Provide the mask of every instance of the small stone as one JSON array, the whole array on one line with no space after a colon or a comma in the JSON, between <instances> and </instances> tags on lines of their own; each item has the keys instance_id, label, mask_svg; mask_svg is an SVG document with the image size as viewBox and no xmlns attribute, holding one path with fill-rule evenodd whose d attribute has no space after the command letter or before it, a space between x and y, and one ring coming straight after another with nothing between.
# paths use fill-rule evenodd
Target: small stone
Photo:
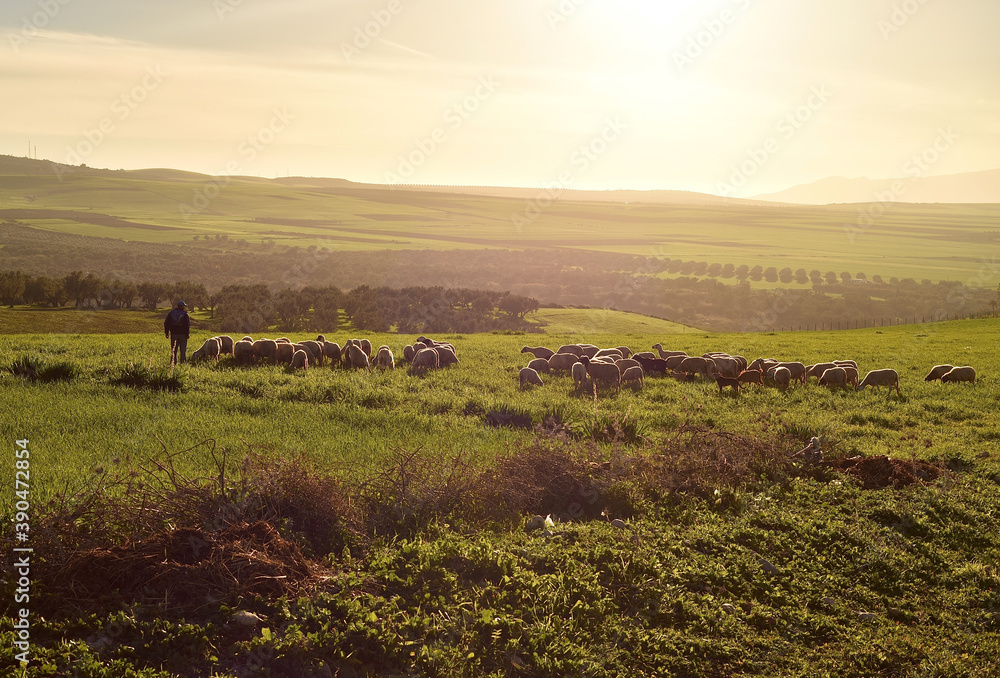
<instances>
[{"instance_id":1,"label":"small stone","mask_svg":"<svg viewBox=\"0 0 1000 678\"><path fill-rule=\"evenodd\" d=\"M541 529L545 526L545 518L539 515L535 515L530 518L527 523L525 530L529 532L535 531Z\"/></svg>"},{"instance_id":2,"label":"small stone","mask_svg":"<svg viewBox=\"0 0 1000 678\"><path fill-rule=\"evenodd\" d=\"M620 529L626 529L627 525L625 522L619 519L615 519L610 522L611 526Z\"/></svg>"},{"instance_id":3,"label":"small stone","mask_svg":"<svg viewBox=\"0 0 1000 678\"><path fill-rule=\"evenodd\" d=\"M870 612L863 612L859 611L857 614L859 621L872 621L876 618L877 614Z\"/></svg>"},{"instance_id":4,"label":"small stone","mask_svg":"<svg viewBox=\"0 0 1000 678\"><path fill-rule=\"evenodd\" d=\"M232 621L238 625L246 627L251 627L256 625L262 621L260 617L251 612L240 610L233 614Z\"/></svg>"},{"instance_id":5,"label":"small stone","mask_svg":"<svg viewBox=\"0 0 1000 678\"><path fill-rule=\"evenodd\" d=\"M832 598L828 596L823 598L822 598L821 602L828 606L834 606L836 602L833 598Z\"/></svg>"},{"instance_id":6,"label":"small stone","mask_svg":"<svg viewBox=\"0 0 1000 678\"><path fill-rule=\"evenodd\" d=\"M758 557L758 560L764 572L771 575L776 575L780 574L780 570L775 566L764 558Z\"/></svg>"}]
</instances>

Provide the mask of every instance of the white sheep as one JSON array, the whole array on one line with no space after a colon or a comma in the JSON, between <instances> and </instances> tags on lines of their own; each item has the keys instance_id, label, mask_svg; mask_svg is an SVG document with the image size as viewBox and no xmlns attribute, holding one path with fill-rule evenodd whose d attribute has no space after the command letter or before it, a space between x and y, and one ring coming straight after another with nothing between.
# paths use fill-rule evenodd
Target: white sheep
<instances>
[{"instance_id":1,"label":"white sheep","mask_svg":"<svg viewBox=\"0 0 1000 678\"><path fill-rule=\"evenodd\" d=\"M403 351L403 356L404 362L408 363L412 362L414 356L416 351L413 345L405 345Z\"/></svg>"},{"instance_id":2,"label":"white sheep","mask_svg":"<svg viewBox=\"0 0 1000 678\"><path fill-rule=\"evenodd\" d=\"M234 357L238 364L251 364L253 357L253 341L241 340L234 343L233 352Z\"/></svg>"},{"instance_id":3,"label":"white sheep","mask_svg":"<svg viewBox=\"0 0 1000 678\"><path fill-rule=\"evenodd\" d=\"M437 344L431 349L438 353L439 357L439 364L441 368L460 363L453 348L453 347Z\"/></svg>"},{"instance_id":4,"label":"white sheep","mask_svg":"<svg viewBox=\"0 0 1000 678\"><path fill-rule=\"evenodd\" d=\"M787 367L779 365L771 368L768 372L770 378L778 388L786 392L792 379L792 371Z\"/></svg>"},{"instance_id":5,"label":"white sheep","mask_svg":"<svg viewBox=\"0 0 1000 678\"><path fill-rule=\"evenodd\" d=\"M586 367L582 362L576 362L572 367L572 374L575 388L579 390L590 386L590 382Z\"/></svg>"},{"instance_id":6,"label":"white sheep","mask_svg":"<svg viewBox=\"0 0 1000 678\"><path fill-rule=\"evenodd\" d=\"M585 365L588 374L596 386L596 382L602 382L614 385L616 389L620 390L621 384L621 372L617 364L606 364L597 362L593 362L585 356L579 361Z\"/></svg>"},{"instance_id":7,"label":"white sheep","mask_svg":"<svg viewBox=\"0 0 1000 678\"><path fill-rule=\"evenodd\" d=\"M369 369L370 367L369 355L363 350L357 342L351 343L348 349L348 363L350 367Z\"/></svg>"},{"instance_id":8,"label":"white sheep","mask_svg":"<svg viewBox=\"0 0 1000 678\"><path fill-rule=\"evenodd\" d=\"M255 340L252 344L253 350L253 358L258 359L265 360L273 364L277 342L274 340L265 339Z\"/></svg>"},{"instance_id":9,"label":"white sheep","mask_svg":"<svg viewBox=\"0 0 1000 678\"><path fill-rule=\"evenodd\" d=\"M221 342L218 338L215 337L205 340L201 347L192 353L191 358L192 363L210 359L217 361L221 351Z\"/></svg>"},{"instance_id":10,"label":"white sheep","mask_svg":"<svg viewBox=\"0 0 1000 678\"><path fill-rule=\"evenodd\" d=\"M310 362L320 366L323 364L324 351L324 347L319 341L311 340L305 340L307 341L298 342L298 345L303 346L309 352Z\"/></svg>"},{"instance_id":11,"label":"white sheep","mask_svg":"<svg viewBox=\"0 0 1000 678\"><path fill-rule=\"evenodd\" d=\"M385 345L381 345L377 351L373 363L374 365L382 369L394 370L395 368L394 357L390 348Z\"/></svg>"},{"instance_id":12,"label":"white sheep","mask_svg":"<svg viewBox=\"0 0 1000 678\"><path fill-rule=\"evenodd\" d=\"M976 379L976 370L970 366L956 367L944 374L941 378L942 383L965 382L975 383Z\"/></svg>"},{"instance_id":13,"label":"white sheep","mask_svg":"<svg viewBox=\"0 0 1000 678\"><path fill-rule=\"evenodd\" d=\"M528 385L533 385L542 386L543 383L538 373L533 369L529 367L520 368L519 375L519 384L521 389L523 389Z\"/></svg>"},{"instance_id":14,"label":"white sheep","mask_svg":"<svg viewBox=\"0 0 1000 678\"><path fill-rule=\"evenodd\" d=\"M300 369L307 370L308 368L309 360L307 351L303 349L299 349L294 352L292 356L291 365L292 369Z\"/></svg>"},{"instance_id":15,"label":"white sheep","mask_svg":"<svg viewBox=\"0 0 1000 678\"><path fill-rule=\"evenodd\" d=\"M539 358L532 359L527 366L532 369L539 373L546 373L550 372L548 360L544 358Z\"/></svg>"},{"instance_id":16,"label":"white sheep","mask_svg":"<svg viewBox=\"0 0 1000 678\"><path fill-rule=\"evenodd\" d=\"M573 364L581 360L581 356L574 353L562 352L555 354L548 359L550 370L557 371L567 371L571 370Z\"/></svg>"},{"instance_id":17,"label":"white sheep","mask_svg":"<svg viewBox=\"0 0 1000 678\"><path fill-rule=\"evenodd\" d=\"M856 388L857 391L867 386L885 386L891 388L895 387L898 395L900 391L898 373L893 368L887 368L883 369L872 370L867 373L864 378Z\"/></svg>"},{"instance_id":18,"label":"white sheep","mask_svg":"<svg viewBox=\"0 0 1000 678\"><path fill-rule=\"evenodd\" d=\"M847 387L847 373L846 368L835 366L827 369L823 372L819 379L818 384L821 386L835 387L833 386Z\"/></svg>"},{"instance_id":19,"label":"white sheep","mask_svg":"<svg viewBox=\"0 0 1000 678\"><path fill-rule=\"evenodd\" d=\"M425 348L416 352L412 361L410 369L412 373L422 373L429 369L437 369L440 364L440 360L438 352L430 348Z\"/></svg>"},{"instance_id":20,"label":"white sheep","mask_svg":"<svg viewBox=\"0 0 1000 678\"><path fill-rule=\"evenodd\" d=\"M536 357L534 358L547 359L553 355L556 352L546 347L533 347L525 346L521 349L521 353L530 353Z\"/></svg>"},{"instance_id":21,"label":"white sheep","mask_svg":"<svg viewBox=\"0 0 1000 678\"><path fill-rule=\"evenodd\" d=\"M629 384L635 385L639 389L643 388L644 384L644 373L641 367L637 365L635 366L630 366L621 373L621 381L622 385ZM619 361L616 366L620 367L623 361Z\"/></svg>"},{"instance_id":22,"label":"white sheep","mask_svg":"<svg viewBox=\"0 0 1000 678\"><path fill-rule=\"evenodd\" d=\"M949 364L943 364L934 366L924 379L926 381L940 380L942 376L954 368L954 366Z\"/></svg>"}]
</instances>

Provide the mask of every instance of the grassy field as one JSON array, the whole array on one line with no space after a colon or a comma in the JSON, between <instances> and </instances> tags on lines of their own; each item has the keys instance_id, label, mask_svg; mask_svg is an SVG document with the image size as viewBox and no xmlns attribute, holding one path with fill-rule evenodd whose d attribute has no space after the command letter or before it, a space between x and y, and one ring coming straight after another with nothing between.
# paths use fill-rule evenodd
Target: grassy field
<instances>
[{"instance_id":1,"label":"grassy field","mask_svg":"<svg viewBox=\"0 0 1000 678\"><path fill-rule=\"evenodd\" d=\"M717 205L660 204L562 200L526 215L537 196L527 188L523 198L332 186L323 180L290 182L171 173L121 173L0 175L0 217L12 218L40 229L145 242L199 244L218 249L243 241L347 251L387 249L573 248L714 263L856 273L904 278L968 281L978 276L983 266L994 265L998 247L996 224L1000 209L997 205L892 204L835 205L819 207L745 204Z\"/></svg>"},{"instance_id":2,"label":"grassy field","mask_svg":"<svg viewBox=\"0 0 1000 678\"><path fill-rule=\"evenodd\" d=\"M33 506L136 462L179 452L177 471L191 476L217 473L210 450L257 451L277 460L303 456L319 471L352 482L384 473L405 454L417 454L446 470L459 460L486 470L503 459L540 449L555 482L565 472L564 450L581 450L613 469L630 510L603 494L611 514L574 520L571 508L548 505L557 522L546 536L442 515L412 533L370 543L363 551L326 557L327 579L309 593L282 599L248 597L218 601L194 612L136 606L49 612L32 633L39 659L26 675L52 675L73 666L78 675L245 675L249 665L274 675L776 675L991 675L997 671L1000 533L997 442L999 438L996 321L980 320L838 332L726 335L686 331L652 319L572 309L545 311L548 335L442 335L457 347L460 365L419 378L402 369L384 373L313 367L303 374L267 366L243 368L227 361L177 369L178 391L160 391L114 383L131 364L166 376L167 347L159 334L13 334L0 336L4 368L29 355L39 364L71 364L66 381L31 381L6 371L0 379L0 436L30 441ZM642 390L577 394L568 375L548 375L544 387L521 391L516 383L525 345L579 342L646 350L655 342L694 354L710 350L805 361L853 357L863 370L892 366L900 372L902 393L831 391L815 386L720 393L714 384L650 378ZM653 463L690 431L714 432L722 441L720 468L741 457L741 446L780 442L790 451L819 435L826 459L881 455L936 464L945 475L931 483L870 491L848 476L815 474L798 467L712 485L663 492L623 470L642 456ZM562 438L533 429L490 427L484 415L497 410L562 423ZM933 364L973 364L981 377L975 385L927 383L922 378ZM241 630L228 623L235 609L255 611L264 622ZM397 353L413 337L366 335ZM3 630L0 667L13 667L10 632ZM13 506L12 487L3 484L3 506ZM624 531L607 523L618 516L628 519ZM197 332L191 348L210 334Z\"/></svg>"}]
</instances>

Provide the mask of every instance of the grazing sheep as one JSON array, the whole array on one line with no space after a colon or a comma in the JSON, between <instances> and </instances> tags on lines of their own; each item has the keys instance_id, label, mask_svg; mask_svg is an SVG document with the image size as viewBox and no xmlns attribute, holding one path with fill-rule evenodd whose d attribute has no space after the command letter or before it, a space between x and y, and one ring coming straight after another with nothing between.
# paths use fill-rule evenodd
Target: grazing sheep
<instances>
[{"instance_id":1,"label":"grazing sheep","mask_svg":"<svg viewBox=\"0 0 1000 678\"><path fill-rule=\"evenodd\" d=\"M638 390L644 387L644 373L641 367L639 365L628 367L621 373L621 385L629 384L636 385ZM616 365L620 367L622 360Z\"/></svg>"},{"instance_id":2,"label":"grazing sheep","mask_svg":"<svg viewBox=\"0 0 1000 678\"><path fill-rule=\"evenodd\" d=\"M556 353L547 347L534 347L524 346L521 351L521 353L530 353L536 357L534 358L547 359Z\"/></svg>"},{"instance_id":3,"label":"grazing sheep","mask_svg":"<svg viewBox=\"0 0 1000 678\"><path fill-rule=\"evenodd\" d=\"M233 338L227 335L220 335L215 337L220 343L220 355L223 354L231 355L233 352L234 342Z\"/></svg>"},{"instance_id":4,"label":"grazing sheep","mask_svg":"<svg viewBox=\"0 0 1000 678\"><path fill-rule=\"evenodd\" d=\"M247 335L242 338L241 341L246 341L253 342L253 338L251 336Z\"/></svg>"},{"instance_id":5,"label":"grazing sheep","mask_svg":"<svg viewBox=\"0 0 1000 678\"><path fill-rule=\"evenodd\" d=\"M682 372L690 374L696 374L701 375L707 379L715 371L715 366L714 361L710 358L695 356L684 358L679 365L677 369Z\"/></svg>"},{"instance_id":6,"label":"grazing sheep","mask_svg":"<svg viewBox=\"0 0 1000 678\"><path fill-rule=\"evenodd\" d=\"M668 359L674 356L682 355L687 356L686 352L682 351L664 350L661 343L657 343L650 348L656 349L658 353L660 358L664 359Z\"/></svg>"},{"instance_id":7,"label":"grazing sheep","mask_svg":"<svg viewBox=\"0 0 1000 678\"><path fill-rule=\"evenodd\" d=\"M845 369L847 382L856 388L859 383L859 372L857 368L847 365L843 366L844 371Z\"/></svg>"},{"instance_id":8,"label":"grazing sheep","mask_svg":"<svg viewBox=\"0 0 1000 678\"><path fill-rule=\"evenodd\" d=\"M543 386L543 383L538 373L533 369L529 367L520 368L519 375L519 384L521 389L523 389L529 385Z\"/></svg>"},{"instance_id":9,"label":"grazing sheep","mask_svg":"<svg viewBox=\"0 0 1000 678\"><path fill-rule=\"evenodd\" d=\"M556 350L554 355L565 353L570 353L578 357L582 357L584 353L583 349L578 345L575 344L571 345L565 345L561 346Z\"/></svg>"},{"instance_id":10,"label":"grazing sheep","mask_svg":"<svg viewBox=\"0 0 1000 678\"><path fill-rule=\"evenodd\" d=\"M940 380L942 376L954 368L954 366L949 364L941 364L933 367L924 380L929 381Z\"/></svg>"},{"instance_id":11,"label":"grazing sheep","mask_svg":"<svg viewBox=\"0 0 1000 678\"><path fill-rule=\"evenodd\" d=\"M817 363L812 365L806 366L806 378L816 377L818 380L826 370L831 368L838 367L834 362L825 362L823 363Z\"/></svg>"},{"instance_id":12,"label":"grazing sheep","mask_svg":"<svg viewBox=\"0 0 1000 678\"><path fill-rule=\"evenodd\" d=\"M720 395L722 394L725 387L731 387L738 395L740 388L740 381L736 378L732 378L724 376L717 372L712 375L713 376L719 388Z\"/></svg>"},{"instance_id":13,"label":"grazing sheep","mask_svg":"<svg viewBox=\"0 0 1000 678\"><path fill-rule=\"evenodd\" d=\"M608 364L615 363L618 361L614 357L610 356L601 356L599 357L591 358L591 362L598 362Z\"/></svg>"},{"instance_id":14,"label":"grazing sheep","mask_svg":"<svg viewBox=\"0 0 1000 678\"><path fill-rule=\"evenodd\" d=\"M395 368L394 356L390 348L386 344L379 347L373 360L374 365L382 369L394 370Z\"/></svg>"},{"instance_id":15,"label":"grazing sheep","mask_svg":"<svg viewBox=\"0 0 1000 678\"><path fill-rule=\"evenodd\" d=\"M781 361L769 358L759 358L748 364L747 370L760 370L762 373L766 373L770 368L778 365Z\"/></svg>"},{"instance_id":16,"label":"grazing sheep","mask_svg":"<svg viewBox=\"0 0 1000 678\"><path fill-rule=\"evenodd\" d=\"M648 351L633 353L630 357L634 359L644 358L645 359L659 359L655 353Z\"/></svg>"},{"instance_id":17,"label":"grazing sheep","mask_svg":"<svg viewBox=\"0 0 1000 678\"><path fill-rule=\"evenodd\" d=\"M416 350L413 345L405 345L403 351L403 358L406 363L411 363L416 352Z\"/></svg>"},{"instance_id":18,"label":"grazing sheep","mask_svg":"<svg viewBox=\"0 0 1000 678\"><path fill-rule=\"evenodd\" d=\"M275 363L289 365L292 363L293 356L296 350L295 346L289 343L284 342L280 342L276 344L275 357Z\"/></svg>"},{"instance_id":19,"label":"grazing sheep","mask_svg":"<svg viewBox=\"0 0 1000 678\"><path fill-rule=\"evenodd\" d=\"M573 364L581 360L581 356L574 353L567 353L561 352L555 354L548 359L550 370L561 371L567 371L571 369Z\"/></svg>"},{"instance_id":20,"label":"grazing sheep","mask_svg":"<svg viewBox=\"0 0 1000 678\"><path fill-rule=\"evenodd\" d=\"M597 382L603 382L607 384L614 384L615 388L620 390L621 384L621 372L617 364L608 364L596 362L592 362L588 357L584 356L580 360L585 366L588 374L596 387Z\"/></svg>"},{"instance_id":21,"label":"grazing sheep","mask_svg":"<svg viewBox=\"0 0 1000 678\"><path fill-rule=\"evenodd\" d=\"M370 369L370 363L368 354L364 352L358 343L351 343L348 349L348 364L350 367L357 368Z\"/></svg>"},{"instance_id":22,"label":"grazing sheep","mask_svg":"<svg viewBox=\"0 0 1000 678\"><path fill-rule=\"evenodd\" d=\"M798 381L802 384L806 384L806 366L800 362L782 362L775 366L783 367L788 369L790 373L790 381Z\"/></svg>"},{"instance_id":23,"label":"grazing sheep","mask_svg":"<svg viewBox=\"0 0 1000 678\"><path fill-rule=\"evenodd\" d=\"M217 361L221 350L221 343L218 338L215 337L205 340L201 347L192 353L191 358L192 363L210 359Z\"/></svg>"},{"instance_id":24,"label":"grazing sheep","mask_svg":"<svg viewBox=\"0 0 1000 678\"><path fill-rule=\"evenodd\" d=\"M975 383L976 379L976 372L974 368L970 366L955 367L940 377L942 383L965 382Z\"/></svg>"},{"instance_id":25,"label":"grazing sheep","mask_svg":"<svg viewBox=\"0 0 1000 678\"><path fill-rule=\"evenodd\" d=\"M682 362L689 357L686 353L681 353L664 359L666 364L667 369L672 371L677 370Z\"/></svg>"},{"instance_id":26,"label":"grazing sheep","mask_svg":"<svg viewBox=\"0 0 1000 678\"><path fill-rule=\"evenodd\" d=\"M234 343L233 354L235 359L238 364L251 364L253 357L253 345L252 341L242 340Z\"/></svg>"},{"instance_id":27,"label":"grazing sheep","mask_svg":"<svg viewBox=\"0 0 1000 678\"><path fill-rule=\"evenodd\" d=\"M583 353L583 355L592 358L597 354L600 349L596 345L590 344L577 344Z\"/></svg>"},{"instance_id":28,"label":"grazing sheep","mask_svg":"<svg viewBox=\"0 0 1000 678\"><path fill-rule=\"evenodd\" d=\"M619 359L615 359L614 361L618 366L620 370L624 373L628 369L632 367L638 367L642 369L640 362L635 360L631 358L621 358Z\"/></svg>"},{"instance_id":29,"label":"grazing sheep","mask_svg":"<svg viewBox=\"0 0 1000 678\"><path fill-rule=\"evenodd\" d=\"M308 369L309 359L307 351L302 349L294 351L290 364L292 369L299 369L306 370Z\"/></svg>"},{"instance_id":30,"label":"grazing sheep","mask_svg":"<svg viewBox=\"0 0 1000 678\"><path fill-rule=\"evenodd\" d=\"M286 337L281 337L274 340L277 343L292 343L290 339Z\"/></svg>"},{"instance_id":31,"label":"grazing sheep","mask_svg":"<svg viewBox=\"0 0 1000 678\"><path fill-rule=\"evenodd\" d=\"M539 373L549 373L549 364L547 359L539 357L531 360L527 366L532 369Z\"/></svg>"},{"instance_id":32,"label":"grazing sheep","mask_svg":"<svg viewBox=\"0 0 1000 678\"><path fill-rule=\"evenodd\" d=\"M440 360L438 352L430 348L423 348L415 354L410 366L411 373L422 373L429 369L439 369Z\"/></svg>"},{"instance_id":33,"label":"grazing sheep","mask_svg":"<svg viewBox=\"0 0 1000 678\"><path fill-rule=\"evenodd\" d=\"M575 362L572 367L572 373L575 389L580 390L589 386L590 382L586 367L582 362Z\"/></svg>"},{"instance_id":34,"label":"grazing sheep","mask_svg":"<svg viewBox=\"0 0 1000 678\"><path fill-rule=\"evenodd\" d=\"M858 369L857 363L853 360L846 359L844 360L836 360L832 361L836 366L845 367L852 367Z\"/></svg>"},{"instance_id":35,"label":"grazing sheep","mask_svg":"<svg viewBox=\"0 0 1000 678\"><path fill-rule=\"evenodd\" d=\"M319 340L323 348L324 356L331 361L331 366L333 366L340 363L342 359L342 350L339 344L335 342L330 342L325 340Z\"/></svg>"},{"instance_id":36,"label":"grazing sheep","mask_svg":"<svg viewBox=\"0 0 1000 678\"><path fill-rule=\"evenodd\" d=\"M761 370L757 369L746 369L737 376L737 381L741 384L755 384L763 387L763 374Z\"/></svg>"},{"instance_id":37,"label":"grazing sheep","mask_svg":"<svg viewBox=\"0 0 1000 678\"><path fill-rule=\"evenodd\" d=\"M738 360L730 356L702 356L712 359L715 364L717 373L728 378L735 379L743 369Z\"/></svg>"},{"instance_id":38,"label":"grazing sheep","mask_svg":"<svg viewBox=\"0 0 1000 678\"><path fill-rule=\"evenodd\" d=\"M847 387L847 373L845 368L835 366L825 369L819 379L818 384L822 386L835 387L833 386Z\"/></svg>"},{"instance_id":39,"label":"grazing sheep","mask_svg":"<svg viewBox=\"0 0 1000 678\"><path fill-rule=\"evenodd\" d=\"M857 391L867 386L886 386L890 388L896 387L897 395L900 393L898 374L893 368L872 370L867 373L864 378L856 388Z\"/></svg>"},{"instance_id":40,"label":"grazing sheep","mask_svg":"<svg viewBox=\"0 0 1000 678\"><path fill-rule=\"evenodd\" d=\"M460 362L457 356L453 349L443 345L439 344L434 346L432 350L436 351L439 355L439 365L443 368Z\"/></svg>"},{"instance_id":41,"label":"grazing sheep","mask_svg":"<svg viewBox=\"0 0 1000 678\"><path fill-rule=\"evenodd\" d=\"M647 357L640 354L634 354L631 359L637 361L646 374L658 374L665 375L668 369L667 365L668 361L661 358L651 357Z\"/></svg>"},{"instance_id":42,"label":"grazing sheep","mask_svg":"<svg viewBox=\"0 0 1000 678\"><path fill-rule=\"evenodd\" d=\"M298 345L306 348L304 349L309 351L310 362L322 366L324 354L324 347L320 342L313 340L308 340L306 341L298 342Z\"/></svg>"},{"instance_id":43,"label":"grazing sheep","mask_svg":"<svg viewBox=\"0 0 1000 678\"><path fill-rule=\"evenodd\" d=\"M628 358L633 357L633 353L629 347L625 346L620 346L615 348L621 353L624 358Z\"/></svg>"},{"instance_id":44,"label":"grazing sheep","mask_svg":"<svg viewBox=\"0 0 1000 678\"><path fill-rule=\"evenodd\" d=\"M254 360L258 359L269 362L273 364L277 342L273 340L266 339L263 339L252 342Z\"/></svg>"},{"instance_id":45,"label":"grazing sheep","mask_svg":"<svg viewBox=\"0 0 1000 678\"><path fill-rule=\"evenodd\" d=\"M788 388L793 377L791 370L787 367L779 365L773 368L772 367L771 378L777 387L783 391L787 391Z\"/></svg>"},{"instance_id":46,"label":"grazing sheep","mask_svg":"<svg viewBox=\"0 0 1000 678\"><path fill-rule=\"evenodd\" d=\"M608 348L600 349L593 354L595 355L588 355L592 359L607 356L614 358L616 361L625 357L620 350L616 349Z\"/></svg>"}]
</instances>

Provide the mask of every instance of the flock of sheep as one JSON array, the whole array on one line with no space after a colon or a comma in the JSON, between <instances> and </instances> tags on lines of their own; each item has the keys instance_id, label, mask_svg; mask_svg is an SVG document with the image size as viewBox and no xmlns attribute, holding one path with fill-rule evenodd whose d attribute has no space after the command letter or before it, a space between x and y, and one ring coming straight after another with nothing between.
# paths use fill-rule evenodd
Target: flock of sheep
<instances>
[{"instance_id":1,"label":"flock of sheep","mask_svg":"<svg viewBox=\"0 0 1000 678\"><path fill-rule=\"evenodd\" d=\"M200 348L192 353L191 362L217 360L222 355L232 355L237 363L242 365L263 364L285 365L293 369L307 370L310 365L321 366L328 361L332 367L339 366L362 369L395 369L395 358L390 348L384 344L374 351L369 339L349 339L342 346L335 342L327 341L323 335L319 335L316 340L293 342L286 338L255 340L248 335L236 342L231 337L223 335L207 339ZM421 336L413 345L407 345L403 351L403 360L410 364L411 372L420 374L432 369L446 367L459 362L454 346L447 342L441 342Z\"/></svg>"},{"instance_id":2,"label":"flock of sheep","mask_svg":"<svg viewBox=\"0 0 1000 678\"><path fill-rule=\"evenodd\" d=\"M594 389L601 384L619 389L627 385L641 390L646 375L662 375L685 381L701 378L715 381L721 393L727 386L737 392L745 385L773 386L785 391L795 382L805 385L809 378L816 377L820 386L861 389L867 386L884 386L899 392L899 378L896 370L889 368L871 370L860 380L857 363L852 360L836 360L808 365L799 362L781 361L770 358L759 358L749 363L744 357L720 352L711 352L698 356L689 356L686 352L666 350L659 343L652 346L657 352L633 353L628 347L602 348L592 344L567 344L554 350L544 347L523 347L521 352L535 356L519 373L520 388L543 385L541 374L564 371L571 371L576 389ZM926 382L938 379L944 382L975 382L976 372L971 366L938 365L925 377Z\"/></svg>"}]
</instances>

